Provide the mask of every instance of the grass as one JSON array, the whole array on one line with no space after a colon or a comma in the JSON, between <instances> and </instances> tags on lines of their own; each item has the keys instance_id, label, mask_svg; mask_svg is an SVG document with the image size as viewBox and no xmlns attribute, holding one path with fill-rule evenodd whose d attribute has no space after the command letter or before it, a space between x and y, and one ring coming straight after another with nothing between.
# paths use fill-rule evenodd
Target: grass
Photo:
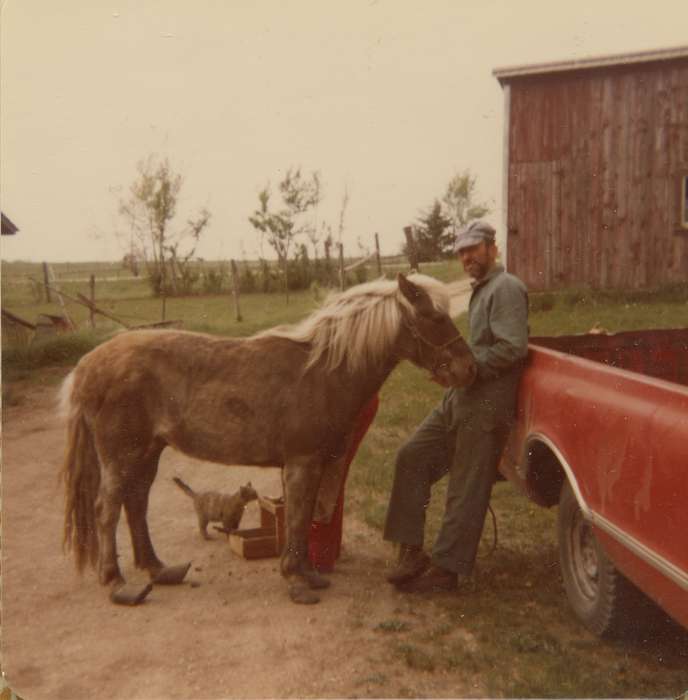
<instances>
[{"instance_id":1,"label":"grass","mask_svg":"<svg viewBox=\"0 0 688 700\"><path fill-rule=\"evenodd\" d=\"M688 326L688 283L652 290L641 290L632 292L602 291L593 293L589 291L567 290L557 293L530 294L531 315L530 319L531 335L557 335L565 333L585 333L597 324L610 332L626 330L672 328Z\"/></svg>"},{"instance_id":2,"label":"grass","mask_svg":"<svg viewBox=\"0 0 688 700\"><path fill-rule=\"evenodd\" d=\"M388 634L390 653L409 668L428 674L456 674L461 680L474 675L486 683L489 697L626 697L677 696L688 688L688 633L667 622L628 640L605 641L595 638L578 622L566 601L559 571L556 535L556 509L542 509L519 495L509 483L497 483L491 500L498 526L498 548L491 553L494 534L490 517L486 523L475 574L459 595L449 594L411 600L408 605L425 612L425 621L409 624L400 616L380 622L374 630ZM413 391L419 379L411 368L400 368L382 392L380 411L353 464L347 485L347 508L381 530L392 481L394 449L418 422L409 415L406 431L399 423L399 415L391 406L404 388ZM427 515L426 545L430 547L439 527L445 496L445 481L435 487ZM419 396L420 403L431 405L433 401Z\"/></svg>"},{"instance_id":3,"label":"grass","mask_svg":"<svg viewBox=\"0 0 688 700\"><path fill-rule=\"evenodd\" d=\"M294 323L315 309L324 299L329 290L315 289L291 292L288 304L283 294L245 294L240 297L241 322L237 320L232 297L226 294L166 298L164 304L164 319L181 321L184 329L230 336L246 336L281 323ZM163 300L152 296L146 279L132 278L128 272L112 264L61 264L53 266L62 291L71 297L81 294L90 298L89 269L97 274L96 303L99 308L130 326L163 320ZM75 361L80 353L68 351L67 345L79 346L82 354L122 326L101 315L95 315L97 331L90 330L90 312L86 307L66 299L67 312L80 331L72 340L57 338L39 343L40 347L15 351L3 343L3 364L6 369L15 366L30 369L46 364ZM40 264L2 262L2 289L3 308L34 324L41 314L63 315L63 310L57 301L45 302L40 288L30 283L30 278L43 279ZM462 274L455 263L446 262L424 265L424 271L446 281L458 279ZM398 265L385 267L385 276L392 277L404 267Z\"/></svg>"},{"instance_id":4,"label":"grass","mask_svg":"<svg viewBox=\"0 0 688 700\"><path fill-rule=\"evenodd\" d=\"M55 336L42 340L38 340L28 345L9 348L3 351L3 362L7 367L27 370L31 370L47 366L62 366L76 363L80 357L90 350L102 339L102 335L91 331L84 330L78 332Z\"/></svg>"}]
</instances>

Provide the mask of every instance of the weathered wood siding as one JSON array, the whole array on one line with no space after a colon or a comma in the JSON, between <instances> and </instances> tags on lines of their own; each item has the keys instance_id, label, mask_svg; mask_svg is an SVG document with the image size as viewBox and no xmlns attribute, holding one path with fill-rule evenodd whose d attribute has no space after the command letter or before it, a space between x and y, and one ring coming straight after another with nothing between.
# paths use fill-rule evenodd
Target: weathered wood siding
<instances>
[{"instance_id":1,"label":"weathered wood siding","mask_svg":"<svg viewBox=\"0 0 688 700\"><path fill-rule=\"evenodd\" d=\"M599 288L644 288L688 279L688 230L680 228L680 176L688 174L688 59L514 78L510 82L507 240L509 269L534 289L589 286Z\"/></svg>"}]
</instances>

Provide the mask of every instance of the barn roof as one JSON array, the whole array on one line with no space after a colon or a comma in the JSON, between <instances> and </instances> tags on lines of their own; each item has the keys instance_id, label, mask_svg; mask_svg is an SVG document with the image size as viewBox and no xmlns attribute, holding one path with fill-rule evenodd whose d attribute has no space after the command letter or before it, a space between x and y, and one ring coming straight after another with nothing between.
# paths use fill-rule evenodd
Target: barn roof
<instances>
[{"instance_id":1,"label":"barn roof","mask_svg":"<svg viewBox=\"0 0 688 700\"><path fill-rule=\"evenodd\" d=\"M15 234L19 230L17 226L3 213L1 213L1 235L10 235Z\"/></svg>"},{"instance_id":2,"label":"barn roof","mask_svg":"<svg viewBox=\"0 0 688 700\"><path fill-rule=\"evenodd\" d=\"M493 74L502 84L514 79L527 76L532 76L563 72L577 71L616 66L621 66L684 58L688 58L688 46L677 47L650 51L594 57L564 61L508 67L494 69Z\"/></svg>"}]
</instances>

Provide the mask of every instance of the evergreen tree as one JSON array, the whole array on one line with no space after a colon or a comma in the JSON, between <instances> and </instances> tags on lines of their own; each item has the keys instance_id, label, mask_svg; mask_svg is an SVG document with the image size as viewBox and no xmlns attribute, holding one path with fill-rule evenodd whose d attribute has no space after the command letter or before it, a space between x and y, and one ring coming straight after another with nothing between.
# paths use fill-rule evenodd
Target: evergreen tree
<instances>
[{"instance_id":1,"label":"evergreen tree","mask_svg":"<svg viewBox=\"0 0 688 700\"><path fill-rule=\"evenodd\" d=\"M431 207L420 215L415 231L419 262L435 261L452 255L453 249L454 234L451 230L452 221L443 214L441 203L436 199Z\"/></svg>"}]
</instances>

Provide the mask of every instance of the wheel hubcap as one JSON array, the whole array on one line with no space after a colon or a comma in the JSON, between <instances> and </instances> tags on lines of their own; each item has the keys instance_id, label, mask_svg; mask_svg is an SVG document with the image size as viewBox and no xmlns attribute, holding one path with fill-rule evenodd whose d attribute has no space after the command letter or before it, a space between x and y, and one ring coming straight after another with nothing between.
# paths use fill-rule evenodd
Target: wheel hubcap
<instances>
[{"instance_id":1,"label":"wheel hubcap","mask_svg":"<svg viewBox=\"0 0 688 700\"><path fill-rule=\"evenodd\" d=\"M598 596L599 570L599 561L591 526L579 511L576 516L571 535L571 548L573 571L578 588L585 598L592 601Z\"/></svg>"}]
</instances>

